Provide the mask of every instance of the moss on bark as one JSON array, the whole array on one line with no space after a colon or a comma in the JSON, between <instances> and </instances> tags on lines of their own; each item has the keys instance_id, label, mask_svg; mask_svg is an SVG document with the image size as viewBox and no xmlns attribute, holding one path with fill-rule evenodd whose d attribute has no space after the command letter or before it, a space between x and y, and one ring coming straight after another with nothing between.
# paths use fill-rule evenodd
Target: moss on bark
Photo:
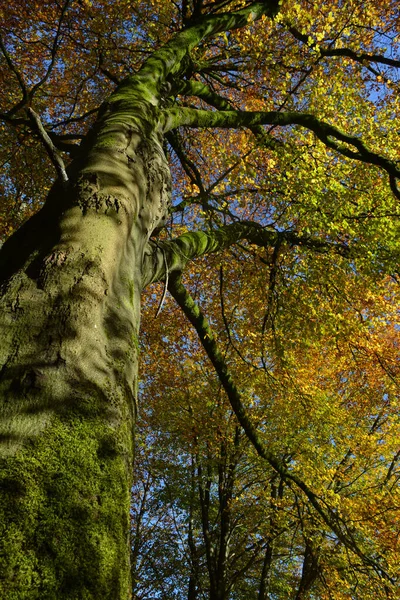
<instances>
[{"instance_id":1,"label":"moss on bark","mask_svg":"<svg viewBox=\"0 0 400 600\"><path fill-rule=\"evenodd\" d=\"M126 196L124 179L120 188L110 188L110 173L102 174L96 155L91 163L99 168L99 173L81 171L84 181L72 188L62 210L53 210L50 230L25 227L25 235L32 238L22 250L12 240L3 250L4 264L10 255L15 259L13 269L3 281L0 316L0 495L0 597L9 600L39 599L60 600L102 599L125 600L130 597L129 501L132 472L140 306L142 250L148 239L147 228L158 219L164 175L153 181L151 190L142 157L136 162L131 193ZM140 205L146 206L141 223L137 222ZM118 181L119 167L114 165L114 183ZM112 151L109 165L115 164Z\"/></svg>"},{"instance_id":2,"label":"moss on bark","mask_svg":"<svg viewBox=\"0 0 400 600\"><path fill-rule=\"evenodd\" d=\"M126 458L132 451L127 425L123 425L116 431L98 418L82 419L82 415L67 418L55 417L42 435L26 445L14 456L3 461L1 484L3 491L0 507L1 539L0 578L0 596L8 600L61 599L126 599L129 595L129 562L128 558L129 522L129 492L130 476Z\"/></svg>"}]
</instances>

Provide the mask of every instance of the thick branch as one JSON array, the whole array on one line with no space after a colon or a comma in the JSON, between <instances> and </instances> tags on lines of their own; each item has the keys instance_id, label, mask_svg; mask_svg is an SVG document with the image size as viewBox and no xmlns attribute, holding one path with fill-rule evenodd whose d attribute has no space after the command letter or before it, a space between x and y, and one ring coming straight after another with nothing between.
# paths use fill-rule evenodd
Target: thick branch
<instances>
[{"instance_id":1,"label":"thick branch","mask_svg":"<svg viewBox=\"0 0 400 600\"><path fill-rule=\"evenodd\" d=\"M132 84L136 88L138 82L143 82L145 99L157 105L157 100L154 94L160 91L161 87L166 81L169 75L175 75L180 72L182 63L189 52L203 40L220 32L234 30L245 26L250 21L256 21L264 15L273 18L279 11L279 0L264 0L264 2L255 2L239 11L206 16L198 20L196 24L192 25L175 36L161 48L152 54L145 62L138 73L128 78L119 85L117 92L110 97L111 101L120 99L120 91L129 93Z\"/></svg>"},{"instance_id":2,"label":"thick branch","mask_svg":"<svg viewBox=\"0 0 400 600\"><path fill-rule=\"evenodd\" d=\"M191 80L183 81L178 90L179 94L198 97L219 110L231 110L232 106L229 101L218 94L205 84L199 81Z\"/></svg>"},{"instance_id":3,"label":"thick branch","mask_svg":"<svg viewBox=\"0 0 400 600\"><path fill-rule=\"evenodd\" d=\"M231 111L233 107L229 101L212 90L209 86L198 81L189 80L183 82L178 92L183 95L191 95L203 100L215 108L221 111ZM282 146L283 144L265 131L265 130L261 125L249 126L249 128L252 132L257 137L261 145L266 148L276 149Z\"/></svg>"},{"instance_id":4,"label":"thick branch","mask_svg":"<svg viewBox=\"0 0 400 600\"><path fill-rule=\"evenodd\" d=\"M223 250L244 239L261 247L274 247L278 241L285 242L294 246L302 246L312 249L317 252L326 252L330 251L346 256L350 255L349 247L343 244L330 242L307 236L301 236L291 231L283 232L278 232L272 229L267 229L256 223L249 221L241 221L229 225L223 226L216 230L207 232L202 231L186 233L174 240L154 242L150 240L145 254L143 271L145 274L143 283L144 287L150 283L165 279L167 267L169 273L182 271L189 261L207 254Z\"/></svg>"},{"instance_id":5,"label":"thick branch","mask_svg":"<svg viewBox=\"0 0 400 600\"><path fill-rule=\"evenodd\" d=\"M226 110L211 111L186 108L171 108L164 111L164 131L169 131L177 127L184 126L214 128L228 128L253 127L259 125L274 125L279 126L298 125L311 131L328 147L349 158L378 166L387 172L391 179L391 187L396 196L400 198L400 192L393 183L395 178L400 178L400 170L395 162L369 149L360 138L345 133L334 126L319 120L313 114L305 113L272 111L268 112L254 112Z\"/></svg>"}]
</instances>

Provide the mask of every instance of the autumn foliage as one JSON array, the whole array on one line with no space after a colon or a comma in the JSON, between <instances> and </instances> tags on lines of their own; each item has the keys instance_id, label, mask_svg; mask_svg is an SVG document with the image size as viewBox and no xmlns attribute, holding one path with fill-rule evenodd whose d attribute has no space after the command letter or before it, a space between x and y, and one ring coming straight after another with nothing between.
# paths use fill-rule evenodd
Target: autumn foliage
<instances>
[{"instance_id":1,"label":"autumn foliage","mask_svg":"<svg viewBox=\"0 0 400 600\"><path fill-rule=\"evenodd\" d=\"M189 50L179 72L163 83L164 146L174 183L169 218L150 238L165 273L151 278L143 293L140 350L139 412L132 509L132 574L134 599L248 599L395 600L399 590L399 377L400 315L399 306L400 92L399 14L396 2L283 0L273 17L247 15L245 26L221 28ZM33 108L67 169L106 98L122 80L135 74L150 56L180 32L212 18L246 9L252 4L244 0L218 1L89 0L37 3L30 0L1 8L0 77L0 195L0 228L3 242L41 207L56 175L55 162L27 108ZM212 253L193 251L179 276L167 267L174 240L187 233L203 231L210 235L246 221L254 232L216 244ZM200 315L197 326L179 300L180 281ZM240 419L231 397L238 398L257 437L256 445Z\"/></svg>"}]
</instances>

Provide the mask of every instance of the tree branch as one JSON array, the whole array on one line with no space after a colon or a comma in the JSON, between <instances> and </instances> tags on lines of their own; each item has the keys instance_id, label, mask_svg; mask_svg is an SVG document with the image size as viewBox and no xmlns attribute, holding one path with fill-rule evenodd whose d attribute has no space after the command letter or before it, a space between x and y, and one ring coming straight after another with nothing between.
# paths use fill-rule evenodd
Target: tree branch
<instances>
[{"instance_id":1,"label":"tree branch","mask_svg":"<svg viewBox=\"0 0 400 600\"><path fill-rule=\"evenodd\" d=\"M0 35L0 49L6 61L8 66L11 71L15 76L18 82L22 92L22 99L12 108L7 112L5 116L10 119L14 114L18 112L21 108L27 104L28 100L28 89L23 78L21 73L16 67L12 61L10 56Z\"/></svg>"},{"instance_id":2,"label":"tree branch","mask_svg":"<svg viewBox=\"0 0 400 600\"><path fill-rule=\"evenodd\" d=\"M220 13L199 18L197 22L180 32L147 59L137 74L129 77L121 83L115 95L111 96L111 100L119 100L119 91L131 87L132 83L137 83L141 81L145 84L143 91L146 95L148 100L157 103L154 92L159 91L161 87L166 81L169 75L175 75L180 72L182 63L189 52L203 40L223 31L234 30L245 26L250 21L256 21L264 15L272 18L279 12L279 0L265 0L261 2L253 2L246 7L238 11L227 13Z\"/></svg>"},{"instance_id":3,"label":"tree branch","mask_svg":"<svg viewBox=\"0 0 400 600\"><path fill-rule=\"evenodd\" d=\"M165 279L167 267L169 274L183 270L189 261L207 254L223 250L245 239L249 242L261 247L275 247L279 239L281 244L285 242L294 246L303 246L323 253L331 251L342 256L350 256L353 251L346 245L322 240L308 236L301 236L292 231L278 232L273 229L266 229L257 223L249 221L241 221L224 226L216 230L207 232L201 231L186 233L176 239L168 241L149 241L145 252L143 269L144 277L143 286Z\"/></svg>"},{"instance_id":4,"label":"tree branch","mask_svg":"<svg viewBox=\"0 0 400 600\"><path fill-rule=\"evenodd\" d=\"M318 119L313 114L305 113L272 111L268 112L260 112L224 110L211 111L177 107L164 110L163 121L164 132L182 126L217 128L226 128L253 127L259 125L272 125L279 126L298 125L311 131L328 147L336 151L343 156L369 164L373 164L380 167L390 175L390 183L393 193L400 199L400 194L395 180L400 178L400 171L396 162L368 149L360 138L345 133L334 126Z\"/></svg>"},{"instance_id":5,"label":"tree branch","mask_svg":"<svg viewBox=\"0 0 400 600\"><path fill-rule=\"evenodd\" d=\"M400 60L394 59L378 54L371 54L363 52L359 53L347 48L327 48L321 47L319 43L310 41L310 37L307 35L302 33L294 27L290 26L288 30L294 37L311 48L318 46L318 52L323 57L345 57L362 64L368 62L378 63L397 68L400 68Z\"/></svg>"},{"instance_id":6,"label":"tree branch","mask_svg":"<svg viewBox=\"0 0 400 600\"><path fill-rule=\"evenodd\" d=\"M61 12L51 50L50 55L51 58L45 73L41 79L33 86L29 93L29 98L31 102L35 93L47 80L50 76L55 64L55 61L59 45L59 41L61 34L61 29L64 18L71 0L66 0L61 8Z\"/></svg>"},{"instance_id":7,"label":"tree branch","mask_svg":"<svg viewBox=\"0 0 400 600\"><path fill-rule=\"evenodd\" d=\"M166 136L167 139L179 160L185 172L189 178L191 182L196 184L201 192L205 193L204 187L200 173L196 165L186 154L179 136L179 132L175 131L170 131Z\"/></svg>"},{"instance_id":8,"label":"tree branch","mask_svg":"<svg viewBox=\"0 0 400 600\"><path fill-rule=\"evenodd\" d=\"M48 134L44 128L39 116L30 106L27 110L30 117L34 128L37 132L42 141L45 148L55 168L60 179L64 183L68 183L68 178L63 160L61 156L54 145Z\"/></svg>"},{"instance_id":9,"label":"tree branch","mask_svg":"<svg viewBox=\"0 0 400 600\"><path fill-rule=\"evenodd\" d=\"M179 93L183 95L194 96L205 101L211 106L221 111L232 111L232 104L225 98L216 93L208 86L198 81L190 80L184 81L179 89ZM276 149L283 146L282 142L276 139L268 133L265 130L261 125L249 126L249 128L258 139L261 145L266 148Z\"/></svg>"}]
</instances>

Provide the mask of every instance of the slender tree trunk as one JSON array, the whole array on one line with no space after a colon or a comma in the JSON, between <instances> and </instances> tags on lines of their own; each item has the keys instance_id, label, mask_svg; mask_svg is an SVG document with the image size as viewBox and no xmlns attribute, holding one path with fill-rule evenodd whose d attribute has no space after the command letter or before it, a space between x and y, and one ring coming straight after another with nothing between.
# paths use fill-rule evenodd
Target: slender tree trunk
<instances>
[{"instance_id":1,"label":"slender tree trunk","mask_svg":"<svg viewBox=\"0 0 400 600\"><path fill-rule=\"evenodd\" d=\"M43 209L4 245L0 257L1 295L0 322L0 598L9 599L125 599L130 597L129 556L129 511L138 352L138 334L143 273L143 254L150 234L166 215L170 190L169 173L161 145L143 101L123 99L121 91L102 109L102 114L83 147L81 155L70 168L67 185L55 184Z\"/></svg>"},{"instance_id":2,"label":"slender tree trunk","mask_svg":"<svg viewBox=\"0 0 400 600\"><path fill-rule=\"evenodd\" d=\"M264 555L264 559L263 561L257 600L268 600L269 589L270 585L271 574L271 570L273 551L273 545L272 540L268 540Z\"/></svg>"},{"instance_id":3,"label":"slender tree trunk","mask_svg":"<svg viewBox=\"0 0 400 600\"><path fill-rule=\"evenodd\" d=\"M189 514L188 537L189 558L190 566L187 600L198 600L199 580L199 555L193 533L194 515L194 508L196 489L196 475L194 459L192 455L191 474L191 486L190 495ZM190 411L192 414L192 409L190 406Z\"/></svg>"},{"instance_id":4,"label":"slender tree trunk","mask_svg":"<svg viewBox=\"0 0 400 600\"><path fill-rule=\"evenodd\" d=\"M314 551L312 545L312 543L306 540L301 578L298 589L296 593L295 600L305 600L307 596L318 576L319 569L318 562L318 557Z\"/></svg>"}]
</instances>

